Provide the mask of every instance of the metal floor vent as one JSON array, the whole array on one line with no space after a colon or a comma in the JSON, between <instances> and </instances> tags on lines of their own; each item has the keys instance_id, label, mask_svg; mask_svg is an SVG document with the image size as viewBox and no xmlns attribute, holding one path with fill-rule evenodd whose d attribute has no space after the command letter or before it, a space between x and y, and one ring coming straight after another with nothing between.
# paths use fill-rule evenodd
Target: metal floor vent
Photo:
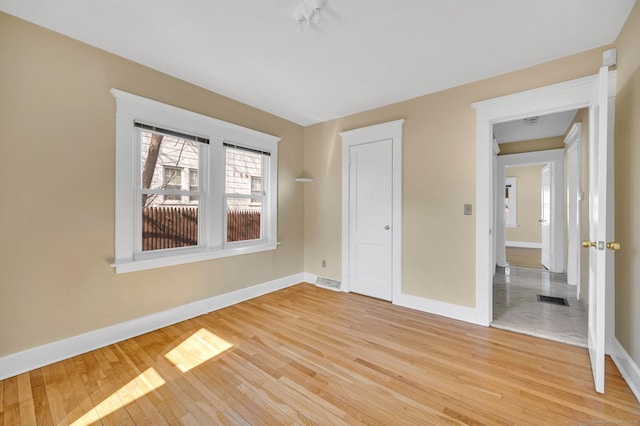
<instances>
[{"instance_id":1,"label":"metal floor vent","mask_svg":"<svg viewBox=\"0 0 640 426\"><path fill-rule=\"evenodd\" d=\"M547 296L539 294L537 294L537 300L540 302L548 303L563 306L569 306L569 304L566 298L555 297L551 296Z\"/></svg>"},{"instance_id":2,"label":"metal floor vent","mask_svg":"<svg viewBox=\"0 0 640 426\"><path fill-rule=\"evenodd\" d=\"M317 277L316 281L316 285L327 287L334 289L339 290L341 286L341 282L334 280L326 278L321 277Z\"/></svg>"}]
</instances>

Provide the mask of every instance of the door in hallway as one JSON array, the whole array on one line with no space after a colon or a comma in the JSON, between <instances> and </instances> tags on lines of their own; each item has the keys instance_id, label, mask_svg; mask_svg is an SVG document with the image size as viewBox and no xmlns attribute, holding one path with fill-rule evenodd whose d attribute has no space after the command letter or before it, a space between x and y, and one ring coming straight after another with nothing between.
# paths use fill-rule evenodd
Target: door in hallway
<instances>
[{"instance_id":1,"label":"door in hallway","mask_svg":"<svg viewBox=\"0 0 640 426\"><path fill-rule=\"evenodd\" d=\"M541 230L541 242L542 246L541 259L541 263L545 268L550 269L551 249L551 166L548 164L543 167L541 175L541 216L540 220Z\"/></svg>"}]
</instances>

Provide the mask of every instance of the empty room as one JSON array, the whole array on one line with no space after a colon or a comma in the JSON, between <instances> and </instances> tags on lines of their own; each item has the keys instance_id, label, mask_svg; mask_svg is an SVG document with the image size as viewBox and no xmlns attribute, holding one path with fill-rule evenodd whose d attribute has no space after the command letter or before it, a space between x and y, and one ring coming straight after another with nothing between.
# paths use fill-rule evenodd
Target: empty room
<instances>
[{"instance_id":1,"label":"empty room","mask_svg":"<svg viewBox=\"0 0 640 426\"><path fill-rule=\"evenodd\" d=\"M3 189L0 225L0 425L185 424L416 424L637 424L640 420L640 197L640 50L640 4L633 0L454 1L310 0L172 2L167 0L132 2L0 0L0 135ZM505 126L517 127L518 137L503 136Z\"/></svg>"}]
</instances>

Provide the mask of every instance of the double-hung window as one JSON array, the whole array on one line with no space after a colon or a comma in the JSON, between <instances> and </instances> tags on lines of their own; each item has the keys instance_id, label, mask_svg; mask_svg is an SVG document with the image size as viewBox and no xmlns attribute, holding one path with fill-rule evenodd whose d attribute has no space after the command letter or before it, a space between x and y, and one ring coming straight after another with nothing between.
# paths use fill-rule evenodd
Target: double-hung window
<instances>
[{"instance_id":1,"label":"double-hung window","mask_svg":"<svg viewBox=\"0 0 640 426\"><path fill-rule=\"evenodd\" d=\"M117 90L111 89L117 100L116 127L116 237L114 266L117 273L126 272L275 249L277 245L277 156L278 138L259 132Z\"/></svg>"}]
</instances>

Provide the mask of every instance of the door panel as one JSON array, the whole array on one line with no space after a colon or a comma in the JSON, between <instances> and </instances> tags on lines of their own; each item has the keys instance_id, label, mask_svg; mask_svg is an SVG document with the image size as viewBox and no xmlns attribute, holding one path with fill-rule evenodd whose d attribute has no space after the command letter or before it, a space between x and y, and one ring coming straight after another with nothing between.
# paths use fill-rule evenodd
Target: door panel
<instances>
[{"instance_id":1,"label":"door panel","mask_svg":"<svg viewBox=\"0 0 640 426\"><path fill-rule=\"evenodd\" d=\"M608 68L602 66L590 107L590 134L589 209L589 241L595 243L589 249L589 278L588 345L596 391L604 394L604 371L605 343L607 338L605 309L609 305L611 296L607 287L613 288L613 252L606 249L606 243L613 240L613 176L612 172L613 148L613 97L613 93L609 93Z\"/></svg>"},{"instance_id":2,"label":"door panel","mask_svg":"<svg viewBox=\"0 0 640 426\"><path fill-rule=\"evenodd\" d=\"M542 250L541 251L541 264L548 269L551 269L551 265L550 261L551 257L551 166L548 164L543 167L541 175L541 214L540 218Z\"/></svg>"},{"instance_id":3,"label":"door panel","mask_svg":"<svg viewBox=\"0 0 640 426\"><path fill-rule=\"evenodd\" d=\"M349 179L350 189L349 228L350 240L349 290L357 293L386 300L392 299L392 216L392 139L352 146L350 150L350 175Z\"/></svg>"}]
</instances>

